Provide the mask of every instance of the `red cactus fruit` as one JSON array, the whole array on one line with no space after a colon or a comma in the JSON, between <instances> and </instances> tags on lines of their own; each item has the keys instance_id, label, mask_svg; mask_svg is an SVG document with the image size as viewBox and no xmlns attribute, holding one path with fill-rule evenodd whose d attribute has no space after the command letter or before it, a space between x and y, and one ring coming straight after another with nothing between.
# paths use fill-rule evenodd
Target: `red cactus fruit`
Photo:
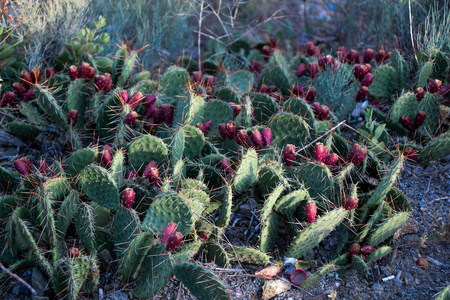
<instances>
[{"instance_id":1,"label":"red cactus fruit","mask_svg":"<svg viewBox=\"0 0 450 300\"><path fill-rule=\"evenodd\" d=\"M234 116L236 117L241 112L242 108L242 106L232 102L229 102L229 104L233 111Z\"/></svg>"},{"instance_id":2,"label":"red cactus fruit","mask_svg":"<svg viewBox=\"0 0 450 300\"><path fill-rule=\"evenodd\" d=\"M329 108L327 106L323 105L321 105L320 108L318 116L319 120L326 120L328 118L329 112Z\"/></svg>"},{"instance_id":3,"label":"red cactus fruit","mask_svg":"<svg viewBox=\"0 0 450 300\"><path fill-rule=\"evenodd\" d=\"M86 77L89 79L95 78L94 77L96 73L96 69L92 67L90 67L88 73Z\"/></svg>"},{"instance_id":4,"label":"red cactus fruit","mask_svg":"<svg viewBox=\"0 0 450 300\"><path fill-rule=\"evenodd\" d=\"M68 115L68 121L69 125L73 126L72 127L76 125L78 118L78 111L74 109L70 110L70 111Z\"/></svg>"},{"instance_id":5,"label":"red cactus fruit","mask_svg":"<svg viewBox=\"0 0 450 300\"><path fill-rule=\"evenodd\" d=\"M153 186L158 186L160 185L159 174L159 170L157 168L153 167L151 167L149 171L148 177L149 183Z\"/></svg>"},{"instance_id":6,"label":"red cactus fruit","mask_svg":"<svg viewBox=\"0 0 450 300\"><path fill-rule=\"evenodd\" d=\"M267 59L273 55L274 49L268 45L264 45L266 46L263 46L262 51L262 55Z\"/></svg>"},{"instance_id":7,"label":"red cactus fruit","mask_svg":"<svg viewBox=\"0 0 450 300\"><path fill-rule=\"evenodd\" d=\"M313 42L308 42L305 44L306 52L311 56L312 56L316 54L316 47Z\"/></svg>"},{"instance_id":8,"label":"red cactus fruit","mask_svg":"<svg viewBox=\"0 0 450 300\"><path fill-rule=\"evenodd\" d=\"M450 85L445 86L441 87L441 89L439 91L439 95L443 97L450 96Z\"/></svg>"},{"instance_id":9,"label":"red cactus fruit","mask_svg":"<svg viewBox=\"0 0 450 300\"><path fill-rule=\"evenodd\" d=\"M22 97L27 91L27 90L24 85L20 84L22 83L15 82L15 84L14 82L12 86L13 88L15 93L20 97Z\"/></svg>"},{"instance_id":10,"label":"red cactus fruit","mask_svg":"<svg viewBox=\"0 0 450 300\"><path fill-rule=\"evenodd\" d=\"M229 162L226 158L224 158L220 160L220 162L222 169L224 169L228 175L234 175L234 171L231 166Z\"/></svg>"},{"instance_id":11,"label":"red cactus fruit","mask_svg":"<svg viewBox=\"0 0 450 300\"><path fill-rule=\"evenodd\" d=\"M429 78L426 85L427 91L430 93L434 93L438 92L441 88L442 87L442 83L440 80L436 79Z\"/></svg>"},{"instance_id":12,"label":"red cactus fruit","mask_svg":"<svg viewBox=\"0 0 450 300\"><path fill-rule=\"evenodd\" d=\"M361 66L363 65L360 64L355 64L354 67L353 72L354 76L358 79L360 79Z\"/></svg>"},{"instance_id":13,"label":"red cactus fruit","mask_svg":"<svg viewBox=\"0 0 450 300\"><path fill-rule=\"evenodd\" d=\"M291 283L297 286L300 286L307 278L307 274L304 270L300 269L296 269L291 273L290 278Z\"/></svg>"},{"instance_id":14,"label":"red cactus fruit","mask_svg":"<svg viewBox=\"0 0 450 300\"><path fill-rule=\"evenodd\" d=\"M106 73L102 75L98 75L94 76L94 84L96 88L96 91L103 91L106 93L107 93L111 90L112 86L112 83L111 78L109 73ZM127 101L128 103L128 98Z\"/></svg>"},{"instance_id":15,"label":"red cactus fruit","mask_svg":"<svg viewBox=\"0 0 450 300\"><path fill-rule=\"evenodd\" d=\"M352 49L347 53L346 58L346 62L350 63L348 64L353 64L359 62L359 54L356 50Z\"/></svg>"},{"instance_id":16,"label":"red cactus fruit","mask_svg":"<svg viewBox=\"0 0 450 300\"><path fill-rule=\"evenodd\" d=\"M296 76L299 77L303 76L305 73L307 69L306 65L303 63L301 63L298 67L296 72Z\"/></svg>"},{"instance_id":17,"label":"red cactus fruit","mask_svg":"<svg viewBox=\"0 0 450 300\"><path fill-rule=\"evenodd\" d=\"M56 74L53 68L46 68L45 71L45 78L48 79L49 79Z\"/></svg>"},{"instance_id":18,"label":"red cactus fruit","mask_svg":"<svg viewBox=\"0 0 450 300\"><path fill-rule=\"evenodd\" d=\"M316 89L314 87L310 87L310 89L309 87L305 94L305 100L309 102L314 102L314 101L316 98Z\"/></svg>"},{"instance_id":19,"label":"red cactus fruit","mask_svg":"<svg viewBox=\"0 0 450 300\"><path fill-rule=\"evenodd\" d=\"M414 131L414 126L413 128L412 122L409 116L405 115L401 117L400 121L404 128L405 127L407 130Z\"/></svg>"},{"instance_id":20,"label":"red cactus fruit","mask_svg":"<svg viewBox=\"0 0 450 300\"><path fill-rule=\"evenodd\" d=\"M135 170L130 170L132 171L129 171L126 177L128 179L132 179L136 178L138 174Z\"/></svg>"},{"instance_id":21,"label":"red cactus fruit","mask_svg":"<svg viewBox=\"0 0 450 300\"><path fill-rule=\"evenodd\" d=\"M374 77L371 73L367 73L364 77L361 82L361 86L367 86L367 87L371 85L374 79Z\"/></svg>"},{"instance_id":22,"label":"red cactus fruit","mask_svg":"<svg viewBox=\"0 0 450 300\"><path fill-rule=\"evenodd\" d=\"M416 116L414 120L414 127L417 128L418 128L423 125L426 117L426 113L423 111L419 111L416 115Z\"/></svg>"},{"instance_id":23,"label":"red cactus fruit","mask_svg":"<svg viewBox=\"0 0 450 300\"><path fill-rule=\"evenodd\" d=\"M425 93L424 89L421 87L419 87L415 89L414 92L416 96L417 101L419 101L423 100Z\"/></svg>"},{"instance_id":24,"label":"red cactus fruit","mask_svg":"<svg viewBox=\"0 0 450 300\"><path fill-rule=\"evenodd\" d=\"M155 112L158 108L158 104L155 102L153 102L147 109L146 114L145 112L146 117L150 117L155 116Z\"/></svg>"},{"instance_id":25,"label":"red cactus fruit","mask_svg":"<svg viewBox=\"0 0 450 300\"><path fill-rule=\"evenodd\" d=\"M359 200L357 197L358 196L349 196L345 201L344 205L344 209L347 210L352 210L356 208L358 206Z\"/></svg>"},{"instance_id":26,"label":"red cactus fruit","mask_svg":"<svg viewBox=\"0 0 450 300\"><path fill-rule=\"evenodd\" d=\"M317 211L317 207L315 202L311 200L307 202L305 208L305 213L307 217L310 224L314 223L314 221L316 217Z\"/></svg>"},{"instance_id":27,"label":"red cactus fruit","mask_svg":"<svg viewBox=\"0 0 450 300\"><path fill-rule=\"evenodd\" d=\"M124 124L130 125L136 122L138 116L137 112L133 111L131 111L131 112L127 114L124 120Z\"/></svg>"},{"instance_id":28,"label":"red cactus fruit","mask_svg":"<svg viewBox=\"0 0 450 300\"><path fill-rule=\"evenodd\" d=\"M181 244L183 240L183 235L179 232L175 232L175 233L169 236L167 242L166 247L166 251L170 252L178 248Z\"/></svg>"},{"instance_id":29,"label":"red cactus fruit","mask_svg":"<svg viewBox=\"0 0 450 300\"><path fill-rule=\"evenodd\" d=\"M293 87L292 93L298 97L299 96L303 95L304 93L304 88L301 86L297 84Z\"/></svg>"},{"instance_id":30,"label":"red cactus fruit","mask_svg":"<svg viewBox=\"0 0 450 300\"><path fill-rule=\"evenodd\" d=\"M107 150L111 153L113 153L113 150L111 146L107 144L105 144L104 146L103 144L103 149Z\"/></svg>"},{"instance_id":31,"label":"red cactus fruit","mask_svg":"<svg viewBox=\"0 0 450 300\"><path fill-rule=\"evenodd\" d=\"M355 144L352 148L349 155L349 161L353 163L353 164L357 164L363 161L365 158L367 154L367 150L358 144Z\"/></svg>"},{"instance_id":32,"label":"red cactus fruit","mask_svg":"<svg viewBox=\"0 0 450 300\"><path fill-rule=\"evenodd\" d=\"M123 103L128 103L129 99L129 95L127 91L123 90L125 91L120 91L119 93L119 97L122 99Z\"/></svg>"},{"instance_id":33,"label":"red cactus fruit","mask_svg":"<svg viewBox=\"0 0 450 300\"><path fill-rule=\"evenodd\" d=\"M235 125L233 121L228 121L225 125L225 130L227 135L229 139L234 139L234 138L236 134L236 129Z\"/></svg>"},{"instance_id":34,"label":"red cactus fruit","mask_svg":"<svg viewBox=\"0 0 450 300\"><path fill-rule=\"evenodd\" d=\"M343 62L345 58L346 55L347 54L341 51L339 49L336 53L336 57L338 61Z\"/></svg>"},{"instance_id":35,"label":"red cactus fruit","mask_svg":"<svg viewBox=\"0 0 450 300\"><path fill-rule=\"evenodd\" d=\"M365 86L361 86L360 90L357 93L356 97L356 101L362 101L368 96L369 92L369 91L368 87Z\"/></svg>"},{"instance_id":36,"label":"red cactus fruit","mask_svg":"<svg viewBox=\"0 0 450 300\"><path fill-rule=\"evenodd\" d=\"M407 147L404 151L404 153L405 157L415 161L419 161L419 158L415 150L410 147Z\"/></svg>"},{"instance_id":37,"label":"red cactus fruit","mask_svg":"<svg viewBox=\"0 0 450 300\"><path fill-rule=\"evenodd\" d=\"M49 173L49 169L47 164L46 161L41 159L39 163L39 167L38 169L40 174L45 175L43 176L47 176Z\"/></svg>"},{"instance_id":38,"label":"red cactus fruit","mask_svg":"<svg viewBox=\"0 0 450 300\"><path fill-rule=\"evenodd\" d=\"M214 88L215 86L216 81L216 77L214 76L207 76L205 79L205 86L208 86Z\"/></svg>"},{"instance_id":39,"label":"red cactus fruit","mask_svg":"<svg viewBox=\"0 0 450 300\"><path fill-rule=\"evenodd\" d=\"M135 193L133 189L131 188L126 188L122 193L121 197L122 203L125 208L130 209L132 206L135 200Z\"/></svg>"},{"instance_id":40,"label":"red cactus fruit","mask_svg":"<svg viewBox=\"0 0 450 300\"><path fill-rule=\"evenodd\" d=\"M261 84L261 85L258 91L260 92L258 93L268 93L269 89L267 85L265 84Z\"/></svg>"},{"instance_id":41,"label":"red cactus fruit","mask_svg":"<svg viewBox=\"0 0 450 300\"><path fill-rule=\"evenodd\" d=\"M142 99L142 104L147 108L149 108L152 104L156 102L157 98L156 99L156 95L147 95L144 99L143 101Z\"/></svg>"},{"instance_id":42,"label":"red cactus fruit","mask_svg":"<svg viewBox=\"0 0 450 300\"><path fill-rule=\"evenodd\" d=\"M0 107L3 108L7 106L13 102L15 98L15 96L14 92L10 92L12 91L4 93L0 102Z\"/></svg>"},{"instance_id":43,"label":"red cactus fruit","mask_svg":"<svg viewBox=\"0 0 450 300\"><path fill-rule=\"evenodd\" d=\"M239 130L236 135L236 138L235 138L238 145L245 146L248 138L248 134L247 134L246 130Z\"/></svg>"},{"instance_id":44,"label":"red cactus fruit","mask_svg":"<svg viewBox=\"0 0 450 300\"><path fill-rule=\"evenodd\" d=\"M318 64L319 66L323 71L326 67L326 57L323 55L319 55L317 59L318 59Z\"/></svg>"},{"instance_id":45,"label":"red cactus fruit","mask_svg":"<svg viewBox=\"0 0 450 300\"><path fill-rule=\"evenodd\" d=\"M79 66L78 68L78 72L77 77L80 78L84 78L88 76L90 69L90 64L86 62L82 62Z\"/></svg>"},{"instance_id":46,"label":"red cactus fruit","mask_svg":"<svg viewBox=\"0 0 450 300\"><path fill-rule=\"evenodd\" d=\"M257 147L259 149L263 147L264 145L263 139L262 135L260 131L256 129L251 132L251 137L254 143Z\"/></svg>"},{"instance_id":47,"label":"red cactus fruit","mask_svg":"<svg viewBox=\"0 0 450 300\"><path fill-rule=\"evenodd\" d=\"M163 230L161 237L161 243L163 244L167 243L169 236L170 236L176 232L177 226L175 223L171 222L169 222L165 227Z\"/></svg>"},{"instance_id":48,"label":"red cactus fruit","mask_svg":"<svg viewBox=\"0 0 450 300\"><path fill-rule=\"evenodd\" d=\"M311 106L311 108L315 116L318 117L320 113L321 106L320 103L316 102L314 102Z\"/></svg>"},{"instance_id":49,"label":"red cactus fruit","mask_svg":"<svg viewBox=\"0 0 450 300\"><path fill-rule=\"evenodd\" d=\"M314 148L314 153L315 157L318 162L323 162L328 155L328 151L329 151L327 147L322 144L324 143L317 143Z\"/></svg>"},{"instance_id":50,"label":"red cactus fruit","mask_svg":"<svg viewBox=\"0 0 450 300\"><path fill-rule=\"evenodd\" d=\"M200 129L205 136L208 132L211 126L212 122L209 120L203 123L199 123L195 126Z\"/></svg>"},{"instance_id":51,"label":"red cactus fruit","mask_svg":"<svg viewBox=\"0 0 450 300\"><path fill-rule=\"evenodd\" d=\"M290 144L289 144L285 146L283 150L283 160L287 167L293 166L292 165L295 160L296 156L296 148L294 145Z\"/></svg>"},{"instance_id":52,"label":"red cactus fruit","mask_svg":"<svg viewBox=\"0 0 450 300\"><path fill-rule=\"evenodd\" d=\"M375 251L375 250L374 246L370 245L366 245L361 248L361 252L367 255L369 255Z\"/></svg>"},{"instance_id":53,"label":"red cactus fruit","mask_svg":"<svg viewBox=\"0 0 450 300\"><path fill-rule=\"evenodd\" d=\"M330 55L327 55L325 56L326 60L326 64L327 66L331 66L331 65L335 66L335 62L334 57Z\"/></svg>"},{"instance_id":54,"label":"red cactus fruit","mask_svg":"<svg viewBox=\"0 0 450 300\"><path fill-rule=\"evenodd\" d=\"M359 255L361 250L361 248L360 244L356 243L355 243L351 245L349 249L349 258L350 258L354 255Z\"/></svg>"},{"instance_id":55,"label":"red cactus fruit","mask_svg":"<svg viewBox=\"0 0 450 300\"><path fill-rule=\"evenodd\" d=\"M72 81L76 79L77 77L78 72L78 68L74 65L69 66L68 75Z\"/></svg>"},{"instance_id":56,"label":"red cactus fruit","mask_svg":"<svg viewBox=\"0 0 450 300\"><path fill-rule=\"evenodd\" d=\"M219 129L219 133L222 139L226 140L229 139L228 134L227 136L226 125L225 123L220 123L218 129Z\"/></svg>"},{"instance_id":57,"label":"red cactus fruit","mask_svg":"<svg viewBox=\"0 0 450 300\"><path fill-rule=\"evenodd\" d=\"M273 93L277 92L278 88L278 87L274 85L270 85L269 87L268 85L268 93Z\"/></svg>"},{"instance_id":58,"label":"red cactus fruit","mask_svg":"<svg viewBox=\"0 0 450 300\"><path fill-rule=\"evenodd\" d=\"M133 109L144 99L144 95L140 92L136 92L131 98L128 102L128 103L131 107Z\"/></svg>"},{"instance_id":59,"label":"red cactus fruit","mask_svg":"<svg viewBox=\"0 0 450 300\"><path fill-rule=\"evenodd\" d=\"M273 136L272 134L272 130L269 128L264 128L262 132L263 144L264 146L268 146L271 145Z\"/></svg>"},{"instance_id":60,"label":"red cactus fruit","mask_svg":"<svg viewBox=\"0 0 450 300\"><path fill-rule=\"evenodd\" d=\"M193 83L198 84L202 82L202 72L200 71L196 71L192 73L192 79Z\"/></svg>"},{"instance_id":61,"label":"red cactus fruit","mask_svg":"<svg viewBox=\"0 0 450 300\"><path fill-rule=\"evenodd\" d=\"M79 249L75 247L72 247L68 249L67 253L67 257L73 259L74 259L79 257L80 253Z\"/></svg>"},{"instance_id":62,"label":"red cactus fruit","mask_svg":"<svg viewBox=\"0 0 450 300\"><path fill-rule=\"evenodd\" d=\"M251 137L252 136L248 136L246 142L247 146L251 148L256 148L256 146Z\"/></svg>"},{"instance_id":63,"label":"red cactus fruit","mask_svg":"<svg viewBox=\"0 0 450 300\"><path fill-rule=\"evenodd\" d=\"M262 62L256 61L252 61L250 65L250 71L256 73L261 73L262 70L264 65L263 64Z\"/></svg>"},{"instance_id":64,"label":"red cactus fruit","mask_svg":"<svg viewBox=\"0 0 450 300\"><path fill-rule=\"evenodd\" d=\"M424 270L429 270L429 268L428 261L423 257L419 257L416 262L417 262L418 265Z\"/></svg>"},{"instance_id":65,"label":"red cactus fruit","mask_svg":"<svg viewBox=\"0 0 450 300\"><path fill-rule=\"evenodd\" d=\"M326 164L324 165L330 166L334 165L338 162L339 158L339 156L335 153L331 153L333 154L329 154L326 158L324 162Z\"/></svg>"},{"instance_id":66,"label":"red cactus fruit","mask_svg":"<svg viewBox=\"0 0 450 300\"><path fill-rule=\"evenodd\" d=\"M208 234L205 232L199 232L198 235L199 239L205 241L208 239Z\"/></svg>"},{"instance_id":67,"label":"red cactus fruit","mask_svg":"<svg viewBox=\"0 0 450 300\"><path fill-rule=\"evenodd\" d=\"M164 121L167 125L171 126L173 124L174 116L174 106L165 104L164 104L159 107L162 109L164 117Z\"/></svg>"},{"instance_id":68,"label":"red cactus fruit","mask_svg":"<svg viewBox=\"0 0 450 300\"><path fill-rule=\"evenodd\" d=\"M255 274L257 276L269 278L276 276L281 271L279 267L275 265L271 266L269 266L263 269L256 271Z\"/></svg>"},{"instance_id":69,"label":"red cactus fruit","mask_svg":"<svg viewBox=\"0 0 450 300\"><path fill-rule=\"evenodd\" d=\"M319 71L319 67L317 63L310 63L309 66L308 66L311 79L313 79L317 76Z\"/></svg>"},{"instance_id":70,"label":"red cactus fruit","mask_svg":"<svg viewBox=\"0 0 450 300\"><path fill-rule=\"evenodd\" d=\"M366 64L370 63L370 62L373 58L374 54L374 50L370 48L366 49L366 50L363 55L363 62Z\"/></svg>"},{"instance_id":71,"label":"red cactus fruit","mask_svg":"<svg viewBox=\"0 0 450 300\"><path fill-rule=\"evenodd\" d=\"M22 99L25 103L27 101L35 98L34 92L33 88L30 88L25 94Z\"/></svg>"},{"instance_id":72,"label":"red cactus fruit","mask_svg":"<svg viewBox=\"0 0 450 300\"><path fill-rule=\"evenodd\" d=\"M34 84L36 84L40 81L42 73L39 67L33 67L30 73L31 78L31 82Z\"/></svg>"},{"instance_id":73,"label":"red cactus fruit","mask_svg":"<svg viewBox=\"0 0 450 300\"><path fill-rule=\"evenodd\" d=\"M371 73L372 69L372 66L370 64L366 63L365 66L366 70L367 68L367 73Z\"/></svg>"},{"instance_id":74,"label":"red cactus fruit","mask_svg":"<svg viewBox=\"0 0 450 300\"><path fill-rule=\"evenodd\" d=\"M378 64L380 64L386 60L386 51L384 50L379 50L377 54L376 55L375 59Z\"/></svg>"},{"instance_id":75,"label":"red cactus fruit","mask_svg":"<svg viewBox=\"0 0 450 300\"><path fill-rule=\"evenodd\" d=\"M107 168L109 168L111 166L112 160L112 156L110 151L108 150L104 150L102 153L101 160L106 167Z\"/></svg>"},{"instance_id":76,"label":"red cactus fruit","mask_svg":"<svg viewBox=\"0 0 450 300\"><path fill-rule=\"evenodd\" d=\"M28 176L30 173L28 168L26 164L23 160L18 159L14 161L14 166L17 171L21 174L25 176Z\"/></svg>"},{"instance_id":77,"label":"red cactus fruit","mask_svg":"<svg viewBox=\"0 0 450 300\"><path fill-rule=\"evenodd\" d=\"M20 79L22 80L22 84L27 88L30 88L31 84L33 83L32 78L29 72L25 70L22 70L20 74Z\"/></svg>"}]
</instances>

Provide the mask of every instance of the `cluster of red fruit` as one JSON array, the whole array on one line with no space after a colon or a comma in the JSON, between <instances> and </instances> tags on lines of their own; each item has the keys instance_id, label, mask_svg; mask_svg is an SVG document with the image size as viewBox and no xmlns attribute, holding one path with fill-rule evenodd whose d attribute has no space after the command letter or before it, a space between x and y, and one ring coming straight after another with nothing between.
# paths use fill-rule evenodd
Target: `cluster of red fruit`
<instances>
[{"instance_id":1,"label":"cluster of red fruit","mask_svg":"<svg viewBox=\"0 0 450 300\"><path fill-rule=\"evenodd\" d=\"M375 248L371 245L366 245L362 247L357 243L353 244L352 244L349 249L349 258L351 261L352 256L357 255L355 256L359 256L362 260L366 260L368 255L369 255L375 251Z\"/></svg>"},{"instance_id":2,"label":"cluster of red fruit","mask_svg":"<svg viewBox=\"0 0 450 300\"><path fill-rule=\"evenodd\" d=\"M33 166L30 160L25 156L15 160L14 163L15 168L17 172L25 176L29 176L29 175L34 173L33 168ZM48 176L49 175L51 170L50 169L47 164L45 160L41 159L39 163L39 166L36 168L39 173L44 176Z\"/></svg>"},{"instance_id":3,"label":"cluster of red fruit","mask_svg":"<svg viewBox=\"0 0 450 300\"><path fill-rule=\"evenodd\" d=\"M259 129L252 130L250 136L245 129L237 130L234 121L229 121L226 123L219 124L219 132L223 140L235 139L236 143L244 147L259 149L271 145L273 136L270 128L264 128L261 133Z\"/></svg>"}]
</instances>

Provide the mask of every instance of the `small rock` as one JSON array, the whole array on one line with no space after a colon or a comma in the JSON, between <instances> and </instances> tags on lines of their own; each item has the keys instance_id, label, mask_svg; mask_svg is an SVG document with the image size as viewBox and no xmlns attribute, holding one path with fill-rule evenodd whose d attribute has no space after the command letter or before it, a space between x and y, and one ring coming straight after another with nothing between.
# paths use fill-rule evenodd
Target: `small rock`
<instances>
[{"instance_id":1,"label":"small rock","mask_svg":"<svg viewBox=\"0 0 450 300\"><path fill-rule=\"evenodd\" d=\"M34 267L32 271L32 286L36 291L36 296L44 296L44 292L48 285L48 281L38 268Z\"/></svg>"},{"instance_id":2,"label":"small rock","mask_svg":"<svg viewBox=\"0 0 450 300\"><path fill-rule=\"evenodd\" d=\"M258 208L256 201L253 199L249 199L246 203L240 206L240 208L239 212L243 215L249 217L251 217L252 216L251 212Z\"/></svg>"},{"instance_id":3,"label":"small rock","mask_svg":"<svg viewBox=\"0 0 450 300\"><path fill-rule=\"evenodd\" d=\"M399 287L402 287L402 281L399 279L394 279L394 284Z\"/></svg>"},{"instance_id":4,"label":"small rock","mask_svg":"<svg viewBox=\"0 0 450 300\"><path fill-rule=\"evenodd\" d=\"M374 284L373 284L371 288L372 290L376 292L380 292L380 293L384 291L384 289L382 285L378 283Z\"/></svg>"},{"instance_id":5,"label":"small rock","mask_svg":"<svg viewBox=\"0 0 450 300\"><path fill-rule=\"evenodd\" d=\"M107 249L105 249L98 253L99 260L102 268L103 269L107 269L110 264L113 260L112 256L109 250Z\"/></svg>"},{"instance_id":6,"label":"small rock","mask_svg":"<svg viewBox=\"0 0 450 300\"><path fill-rule=\"evenodd\" d=\"M291 289L291 285L285 281L283 280L269 280L268 282L267 280L263 287L263 292L262 299L264 300L268 300L274 297Z\"/></svg>"},{"instance_id":7,"label":"small rock","mask_svg":"<svg viewBox=\"0 0 450 300\"><path fill-rule=\"evenodd\" d=\"M414 282L414 278L409 272L405 272L405 282L406 284L410 284Z\"/></svg>"},{"instance_id":8,"label":"small rock","mask_svg":"<svg viewBox=\"0 0 450 300\"><path fill-rule=\"evenodd\" d=\"M382 273L386 276L388 276L392 275L391 272L388 271L386 267L382 266L381 265L380 269Z\"/></svg>"},{"instance_id":9,"label":"small rock","mask_svg":"<svg viewBox=\"0 0 450 300\"><path fill-rule=\"evenodd\" d=\"M122 292L118 291L113 294L107 297L106 300L127 300L129 299L127 294L126 294Z\"/></svg>"}]
</instances>

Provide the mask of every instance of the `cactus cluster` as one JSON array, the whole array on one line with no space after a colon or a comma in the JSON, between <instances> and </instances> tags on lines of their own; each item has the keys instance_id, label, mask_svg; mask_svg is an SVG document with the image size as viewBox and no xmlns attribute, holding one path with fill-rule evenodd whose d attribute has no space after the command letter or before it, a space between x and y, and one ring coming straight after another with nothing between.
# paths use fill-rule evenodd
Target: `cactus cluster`
<instances>
[{"instance_id":1,"label":"cactus cluster","mask_svg":"<svg viewBox=\"0 0 450 300\"><path fill-rule=\"evenodd\" d=\"M135 296L146 300L155 296L174 275L199 299L226 299L230 297L224 283L211 271L195 262L195 257L202 252L219 266L226 267L233 261L264 266L272 264L280 228L286 226L291 235L289 247L283 252L286 257L301 259L336 230L340 233L340 242L333 259L300 285L307 289L330 272L358 272L366 276L370 264L389 253L388 243L396 231L408 221L408 198L394 186L407 158L424 162L450 154L450 135L444 133L430 140L429 135L439 128L439 105L449 92L421 68L417 85L408 86L410 67L396 50L390 52L367 49L363 54L340 47L335 56L321 54L320 49L312 43L305 45L304 52L293 54L281 49L278 42L271 42L246 54L247 66L239 71L225 61L205 61L200 70L171 66L157 79L149 71L136 72L138 52L120 47L111 63L100 67L94 53L72 51L65 64L60 58L57 69L24 71L10 87L5 87L2 97L2 127L19 138L42 142L41 134L51 129L59 134L68 151L68 159L50 158L39 161L25 157L18 158L8 167L0 166L0 230L4 232L0 259L12 264L31 258L50 277L54 292L60 298L75 299L79 293L91 294L99 284L98 251L109 249L117 261L117 273L123 280L136 281ZM243 247L224 243L223 234L230 221L235 196L250 194L259 202L261 227L258 245ZM371 101L372 107L365 111L366 123L358 128L358 138L354 140L338 125L348 118L361 101ZM391 145L387 128L418 139L416 144ZM390 111L380 110L380 100L393 101ZM396 96L409 88L415 91Z\"/></svg>"}]
</instances>

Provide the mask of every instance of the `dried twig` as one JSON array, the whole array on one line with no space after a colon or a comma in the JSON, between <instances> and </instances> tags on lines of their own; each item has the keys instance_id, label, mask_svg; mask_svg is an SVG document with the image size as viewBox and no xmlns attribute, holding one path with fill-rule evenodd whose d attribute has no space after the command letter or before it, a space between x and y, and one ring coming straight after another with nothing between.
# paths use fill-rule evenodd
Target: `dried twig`
<instances>
[{"instance_id":1,"label":"dried twig","mask_svg":"<svg viewBox=\"0 0 450 300\"><path fill-rule=\"evenodd\" d=\"M346 120L342 121L338 124L320 136L314 140L310 143L303 147L297 151L296 150L296 154L297 154L306 149L322 138L326 136L339 127L347 121L344 121Z\"/></svg>"},{"instance_id":2,"label":"dried twig","mask_svg":"<svg viewBox=\"0 0 450 300\"><path fill-rule=\"evenodd\" d=\"M0 262L0 269L11 277L13 278L24 285L24 286L30 290L33 295L35 295L37 294L36 290L35 290L26 282L18 276L10 271Z\"/></svg>"}]
</instances>

